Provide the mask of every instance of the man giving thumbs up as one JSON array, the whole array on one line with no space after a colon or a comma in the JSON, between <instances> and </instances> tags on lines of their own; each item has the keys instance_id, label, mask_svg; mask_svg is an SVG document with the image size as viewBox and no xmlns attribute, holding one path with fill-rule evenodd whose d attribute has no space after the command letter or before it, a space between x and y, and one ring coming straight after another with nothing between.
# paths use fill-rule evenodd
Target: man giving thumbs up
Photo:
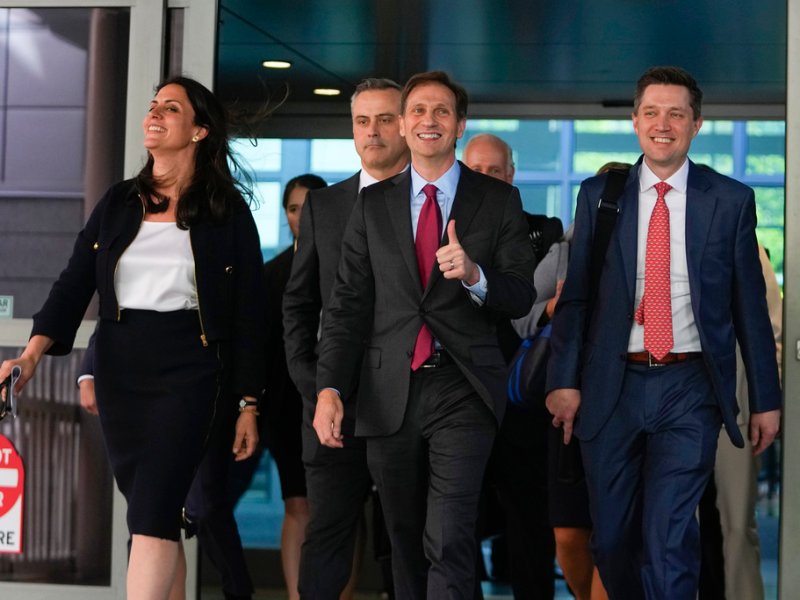
<instances>
[{"instance_id":1,"label":"man giving thumbs up","mask_svg":"<svg viewBox=\"0 0 800 600\"><path fill-rule=\"evenodd\" d=\"M455 145L466 125L467 92L441 71L412 76L402 92L400 130L412 152L410 170L362 190L344 236L340 263L321 336L317 374L318 397L314 425L321 443L337 448L341 443L341 401L358 389L355 435L366 437L368 466L380 493L391 541L396 596L406 598L473 597L476 584L475 520L483 473L506 402L506 364L497 343L497 320L522 317L528 312L536 295L531 282L534 260L517 188L472 171L455 160Z\"/></svg>"}]
</instances>

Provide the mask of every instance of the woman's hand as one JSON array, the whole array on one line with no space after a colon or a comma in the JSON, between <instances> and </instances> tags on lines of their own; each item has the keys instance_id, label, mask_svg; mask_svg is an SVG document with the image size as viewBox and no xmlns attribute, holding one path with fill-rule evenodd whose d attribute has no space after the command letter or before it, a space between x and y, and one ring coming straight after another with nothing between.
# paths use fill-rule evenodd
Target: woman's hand
<instances>
[{"instance_id":1,"label":"woman's hand","mask_svg":"<svg viewBox=\"0 0 800 600\"><path fill-rule=\"evenodd\" d=\"M245 460L254 454L259 440L257 424L257 410L254 408L246 407L240 413L235 426L235 438L233 447L233 451L236 461Z\"/></svg>"},{"instance_id":2,"label":"woman's hand","mask_svg":"<svg viewBox=\"0 0 800 600\"><path fill-rule=\"evenodd\" d=\"M78 385L79 389L80 404L88 413L96 416L99 415L96 402L95 383L93 376L80 381Z\"/></svg>"},{"instance_id":3,"label":"woman's hand","mask_svg":"<svg viewBox=\"0 0 800 600\"><path fill-rule=\"evenodd\" d=\"M15 395L19 393L28 379L35 369L35 363L32 364L30 359L27 359L22 356L16 359L10 359L3 361L0 365L0 383L4 382L11 376L12 370L15 366L20 368L21 372L19 377L16 382L14 392ZM5 385L2 389L2 400L6 400L7 396L7 391Z\"/></svg>"},{"instance_id":4,"label":"woman's hand","mask_svg":"<svg viewBox=\"0 0 800 600\"><path fill-rule=\"evenodd\" d=\"M16 359L10 359L3 361L0 365L0 382L5 381L9 377L14 366L20 366L21 372L14 389L14 394L19 394L27 382L33 375L42 356L53 344L53 340L43 335L36 335L31 338L21 356Z\"/></svg>"}]
</instances>

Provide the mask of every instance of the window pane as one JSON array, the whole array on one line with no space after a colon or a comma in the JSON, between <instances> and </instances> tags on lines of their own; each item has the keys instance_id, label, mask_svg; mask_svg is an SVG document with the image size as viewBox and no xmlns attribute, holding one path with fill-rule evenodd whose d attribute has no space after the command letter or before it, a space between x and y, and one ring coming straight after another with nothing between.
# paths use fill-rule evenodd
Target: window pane
<instances>
[{"instance_id":1,"label":"window pane","mask_svg":"<svg viewBox=\"0 0 800 600\"><path fill-rule=\"evenodd\" d=\"M690 158L696 163L709 166L718 172L729 176L733 174L734 167L733 154L733 121L704 121L699 133L692 143Z\"/></svg>"},{"instance_id":2,"label":"window pane","mask_svg":"<svg viewBox=\"0 0 800 600\"><path fill-rule=\"evenodd\" d=\"M0 256L5 257L0 274L0 291L12 301L15 318L28 318L42 305L67 258L88 213L110 182L122 179L125 101L128 61L130 11L126 8L68 7L0 8ZM10 591L10 596L47 596L46 584L108 586L111 581L113 482L96 419L80 410L74 378L83 355L79 349L66 358L43 357L37 380L27 387L18 420L0 422L0 433L10 438L23 456L27 470L23 497L11 498L0 489L0 578L5 599L9 582L25 586L35 583L39 591ZM0 360L17 356L22 348L0 348ZM96 589L83 596L103 597L102 590ZM74 597L82 595L79 590L65 593ZM115 110L97 110L107 105Z\"/></svg>"},{"instance_id":3,"label":"window pane","mask_svg":"<svg viewBox=\"0 0 800 600\"><path fill-rule=\"evenodd\" d=\"M784 227L784 213L785 191L784 187L754 187L756 199L756 207L758 224L757 229L757 236L764 247L769 251L771 263L779 277L779 281L782 281L784 254L784 241L783 237Z\"/></svg>"},{"instance_id":4,"label":"window pane","mask_svg":"<svg viewBox=\"0 0 800 600\"><path fill-rule=\"evenodd\" d=\"M253 212L261 243L262 251L265 255L273 255L272 250L276 249L279 244L282 208L281 203L281 190L279 182L257 182L254 187L254 194L258 202L258 206Z\"/></svg>"},{"instance_id":5,"label":"window pane","mask_svg":"<svg viewBox=\"0 0 800 600\"><path fill-rule=\"evenodd\" d=\"M311 140L311 151L310 172L317 174L332 172L355 172L361 168L360 159L355 150L353 140L327 139Z\"/></svg>"},{"instance_id":6,"label":"window pane","mask_svg":"<svg viewBox=\"0 0 800 600\"><path fill-rule=\"evenodd\" d=\"M528 184L519 184L518 187L522 197L523 209L527 212L533 214L542 214L550 216L558 216L560 186L556 185Z\"/></svg>"},{"instance_id":7,"label":"window pane","mask_svg":"<svg viewBox=\"0 0 800 600\"><path fill-rule=\"evenodd\" d=\"M785 122L779 122L748 122L746 127L748 138L748 151L746 163L746 175L783 175L785 171Z\"/></svg>"},{"instance_id":8,"label":"window pane","mask_svg":"<svg viewBox=\"0 0 800 600\"><path fill-rule=\"evenodd\" d=\"M610 161L634 163L639 158L640 152L633 130L631 120L582 120L575 122L575 148L573 156L572 168L573 172L587 175L595 173L601 166Z\"/></svg>"},{"instance_id":9,"label":"window pane","mask_svg":"<svg viewBox=\"0 0 800 600\"><path fill-rule=\"evenodd\" d=\"M236 155L237 159L240 159L244 168L248 168L255 174L262 172L275 172L281 170L281 139L270 139L262 138L256 139L254 144L252 140L244 138L239 138L232 141L231 148Z\"/></svg>"},{"instance_id":10,"label":"window pane","mask_svg":"<svg viewBox=\"0 0 800 600\"><path fill-rule=\"evenodd\" d=\"M555 120L542 120L532 121L486 119L484 120L468 120L463 141L459 142L458 154L459 158L468 139L478 133L491 133L501 138L511 146L517 171L558 171L560 167L561 145L561 134L562 122Z\"/></svg>"}]
</instances>

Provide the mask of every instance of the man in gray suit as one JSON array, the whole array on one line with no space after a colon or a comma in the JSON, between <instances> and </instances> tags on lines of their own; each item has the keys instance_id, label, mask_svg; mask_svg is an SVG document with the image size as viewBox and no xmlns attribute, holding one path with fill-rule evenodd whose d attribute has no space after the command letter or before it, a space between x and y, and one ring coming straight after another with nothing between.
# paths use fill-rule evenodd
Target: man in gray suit
<instances>
[{"instance_id":1,"label":"man in gray suit","mask_svg":"<svg viewBox=\"0 0 800 600\"><path fill-rule=\"evenodd\" d=\"M333 450L320 444L312 425L316 399L317 342L320 320L324 318L339 259L342 237L353 206L361 188L394 175L406 169L409 159L407 146L399 130L400 86L391 80L370 78L357 85L351 104L354 143L363 168L351 177L333 186L309 192L302 212L299 235L290 278L284 294L283 310L286 356L290 374L303 398L303 454L311 515L301 556L299 588L303 599L338 599L352 572L356 529L371 482L367 468L365 442L353 437L355 418L354 397L346 404L342 427L346 436L342 449Z\"/></svg>"},{"instance_id":2,"label":"man in gray suit","mask_svg":"<svg viewBox=\"0 0 800 600\"><path fill-rule=\"evenodd\" d=\"M455 160L455 145L466 125L467 94L442 71L414 75L403 88L401 130L412 152L412 169L361 191L345 235L340 264L323 328L317 372L318 395L314 426L322 444L337 449L347 444L343 430L343 404L358 386L356 434L367 438L368 465L382 498L391 542L396 597L406 599L472 597L475 590L475 520L483 473L505 405L506 364L497 341L496 320L526 315L535 297L531 277L535 263L517 189L503 182L474 172Z\"/></svg>"}]
</instances>

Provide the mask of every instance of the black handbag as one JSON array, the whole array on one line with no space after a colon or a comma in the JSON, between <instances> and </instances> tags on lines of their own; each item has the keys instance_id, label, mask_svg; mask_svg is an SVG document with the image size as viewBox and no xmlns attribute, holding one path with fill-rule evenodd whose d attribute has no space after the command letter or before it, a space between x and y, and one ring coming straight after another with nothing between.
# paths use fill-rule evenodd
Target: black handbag
<instances>
[{"instance_id":1,"label":"black handbag","mask_svg":"<svg viewBox=\"0 0 800 600\"><path fill-rule=\"evenodd\" d=\"M549 344L552 327L548 323L546 326L539 328L533 336L523 340L513 358L511 362L510 370L507 382L507 395L511 403L522 408L530 409L534 399L543 395L546 379L547 362L550 354Z\"/></svg>"},{"instance_id":2,"label":"black handbag","mask_svg":"<svg viewBox=\"0 0 800 600\"><path fill-rule=\"evenodd\" d=\"M510 402L521 408L530 409L534 401L543 397L545 391L547 364L550 353L549 349L551 328L549 323L535 331L533 335L523 340L510 364L507 382L507 395ZM627 170L611 170L608 174L599 205L596 229L593 244L589 306L593 306L599 282L599 275L619 210L617 200L621 196L628 173ZM556 274L556 279L563 279L566 275L568 256L568 244L564 242L557 242L563 245L560 249Z\"/></svg>"}]
</instances>

